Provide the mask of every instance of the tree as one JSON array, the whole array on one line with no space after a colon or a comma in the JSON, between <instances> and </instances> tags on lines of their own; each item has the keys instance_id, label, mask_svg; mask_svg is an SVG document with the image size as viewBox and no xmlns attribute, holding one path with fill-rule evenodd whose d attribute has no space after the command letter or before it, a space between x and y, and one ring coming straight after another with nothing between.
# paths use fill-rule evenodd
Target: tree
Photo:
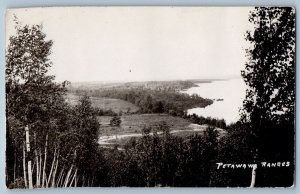
<instances>
[{"instance_id":1,"label":"tree","mask_svg":"<svg viewBox=\"0 0 300 194\"><path fill-rule=\"evenodd\" d=\"M110 121L110 126L114 127L114 129L116 133L116 140L117 138L117 132L118 134L117 130L120 126L122 121L121 122L121 117L119 116L114 116Z\"/></svg>"},{"instance_id":2,"label":"tree","mask_svg":"<svg viewBox=\"0 0 300 194\"><path fill-rule=\"evenodd\" d=\"M121 123L121 119L120 116L114 116L110 121L110 125L114 127L119 127Z\"/></svg>"},{"instance_id":3,"label":"tree","mask_svg":"<svg viewBox=\"0 0 300 194\"><path fill-rule=\"evenodd\" d=\"M219 140L216 149L216 160L225 164L246 164L253 161L253 149L255 144L253 136L250 129L249 123L243 125L241 122L237 122L228 126L226 135L222 136ZM218 169L216 168L212 171L211 186L226 187L230 186L233 187L245 187L249 186L249 182L251 173L251 169L237 168L233 169L229 168Z\"/></svg>"},{"instance_id":4,"label":"tree","mask_svg":"<svg viewBox=\"0 0 300 194\"><path fill-rule=\"evenodd\" d=\"M163 103L160 101L158 101L154 103L153 110L154 113L163 113L164 111Z\"/></svg>"},{"instance_id":5,"label":"tree","mask_svg":"<svg viewBox=\"0 0 300 194\"><path fill-rule=\"evenodd\" d=\"M71 121L71 125L69 127L68 133L72 132L72 134L67 136L68 139L64 139L64 146L68 148L66 151L76 153L74 156L73 166L73 173L77 173L78 177L82 177L87 180L88 180L89 184L88 186L92 186L96 175L97 169L101 168L101 161L99 161L99 157L101 157L101 154L98 149L98 143L99 129L100 125L98 122L96 115L96 110L92 106L91 100L88 96L84 96L79 99L79 102L73 109L69 119ZM83 182L80 183L83 185Z\"/></svg>"},{"instance_id":6,"label":"tree","mask_svg":"<svg viewBox=\"0 0 300 194\"><path fill-rule=\"evenodd\" d=\"M51 48L53 43L51 40L47 41L45 40L46 36L42 31L42 25L34 25L30 27L27 25L23 27L16 25L16 35L10 37L10 43L8 46L6 57L6 94L7 114L12 115L23 123L26 124L30 124L39 119L43 121L49 119L46 115L49 115L49 110L54 111L56 107L52 107L56 101L61 100L62 95L65 91L65 81L62 85L54 83L54 76L47 75L48 69L51 65L51 63L48 58L51 52ZM41 113L44 116L41 118Z\"/></svg>"},{"instance_id":7,"label":"tree","mask_svg":"<svg viewBox=\"0 0 300 194\"><path fill-rule=\"evenodd\" d=\"M46 36L42 31L42 25L24 26L20 26L16 18L16 34L10 37L6 55L6 72L5 76L6 86L6 113L7 135L9 140L7 143L7 148L14 147L6 152L7 162L18 154L23 161L14 159L14 166L21 166L20 163L23 163L23 178L25 187L42 186L46 185L46 174L45 170L47 163L47 158L49 150L48 140L50 132L55 136L55 132L58 128L58 119L64 112L66 104L63 95L65 94L67 81L60 84L54 83L54 76L48 75L48 70L51 65L49 58L53 42L51 40L47 41ZM10 169L7 170L7 183L13 181L9 174L16 174L19 170L14 168L15 173L11 173ZM29 131L26 135L28 136L25 143L25 130ZM31 160L35 161L35 168L32 167ZM31 175L33 171L37 174L35 176ZM15 138L15 142L10 140ZM26 161L28 165L26 169ZM13 179L17 178L14 175ZM25 146L27 151L25 153Z\"/></svg>"},{"instance_id":8,"label":"tree","mask_svg":"<svg viewBox=\"0 0 300 194\"><path fill-rule=\"evenodd\" d=\"M295 10L291 7L259 7L250 13L249 21L254 25L254 31L248 31L246 34L246 40L251 43L251 47L247 51L248 61L245 66L245 70L241 72L244 79L249 88L246 92L246 97L244 101L244 111L241 118L245 122L250 122L250 126L256 142L253 157L256 162L264 160L288 160L293 162L294 154L294 149L295 89ZM289 176L288 181L282 181L282 184L290 184L291 174ZM273 177L270 175L267 179L272 179ZM282 180L287 178L281 178Z\"/></svg>"},{"instance_id":9,"label":"tree","mask_svg":"<svg viewBox=\"0 0 300 194\"><path fill-rule=\"evenodd\" d=\"M151 96L152 95L147 95L146 97L145 95L144 104L142 106L142 110L143 108L146 112L151 113L153 108L153 100Z\"/></svg>"}]
</instances>

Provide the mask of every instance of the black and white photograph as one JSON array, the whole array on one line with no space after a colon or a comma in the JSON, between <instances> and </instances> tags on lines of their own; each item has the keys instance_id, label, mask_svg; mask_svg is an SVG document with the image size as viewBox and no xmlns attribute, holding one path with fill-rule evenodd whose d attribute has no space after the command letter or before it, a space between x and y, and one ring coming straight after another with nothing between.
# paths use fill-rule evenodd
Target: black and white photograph
<instances>
[{"instance_id":1,"label":"black and white photograph","mask_svg":"<svg viewBox=\"0 0 300 194\"><path fill-rule=\"evenodd\" d=\"M245 188L272 187L294 188L295 182L295 65L295 7L222 7L188 6L91 6L87 7L55 7L11 8L6 10L5 27L5 84L6 124L5 179L7 189L25 189L75 187L239 187Z\"/></svg>"}]
</instances>

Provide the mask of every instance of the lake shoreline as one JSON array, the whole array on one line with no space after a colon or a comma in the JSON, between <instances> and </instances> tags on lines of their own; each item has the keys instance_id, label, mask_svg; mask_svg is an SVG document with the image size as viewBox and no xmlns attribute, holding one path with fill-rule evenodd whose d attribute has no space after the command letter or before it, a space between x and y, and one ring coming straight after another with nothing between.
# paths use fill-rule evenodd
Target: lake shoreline
<instances>
[{"instance_id":1,"label":"lake shoreline","mask_svg":"<svg viewBox=\"0 0 300 194\"><path fill-rule=\"evenodd\" d=\"M234 79L220 80L215 80L208 83L196 83L197 87L188 88L190 89L180 91L181 93L185 93L191 95L196 94L204 98L207 98L213 100L213 103L203 108L197 107L192 108L187 110L189 115L194 114L204 117L209 117L219 119L225 119L227 124L236 122L239 117L239 110L242 106L242 104L245 94L246 87L242 78L232 78Z\"/></svg>"}]
</instances>

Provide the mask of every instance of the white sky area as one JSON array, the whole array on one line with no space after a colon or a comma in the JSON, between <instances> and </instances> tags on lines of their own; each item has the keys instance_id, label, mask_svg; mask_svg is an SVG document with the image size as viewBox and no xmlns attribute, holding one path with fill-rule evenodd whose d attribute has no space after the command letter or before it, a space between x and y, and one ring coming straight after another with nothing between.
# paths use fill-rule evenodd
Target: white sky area
<instances>
[{"instance_id":1,"label":"white sky area","mask_svg":"<svg viewBox=\"0 0 300 194\"><path fill-rule=\"evenodd\" d=\"M22 25L29 24L43 24L43 30L47 39L54 41L50 58L54 62L49 73L56 76L57 81L130 81L190 79L227 78L240 76L240 72L243 68L246 60L245 55L245 48L249 47L244 37L246 30L253 29L248 21L249 12L254 8L248 7L68 7L60 8L43 8L11 9L6 12L6 45L8 45L8 38L15 33L13 18L13 13L17 16Z\"/></svg>"}]
</instances>

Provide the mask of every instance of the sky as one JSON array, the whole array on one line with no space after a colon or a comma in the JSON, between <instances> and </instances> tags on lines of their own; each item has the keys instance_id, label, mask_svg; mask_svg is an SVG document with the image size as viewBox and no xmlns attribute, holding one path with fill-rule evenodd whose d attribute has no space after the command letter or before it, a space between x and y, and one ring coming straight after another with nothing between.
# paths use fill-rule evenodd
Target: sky
<instances>
[{"instance_id":1,"label":"sky","mask_svg":"<svg viewBox=\"0 0 300 194\"><path fill-rule=\"evenodd\" d=\"M56 76L56 81L86 82L97 81L130 81L204 79L240 77L240 72L243 68L246 61L245 50L249 45L245 39L245 32L253 28L248 20L249 12L254 8L248 7L62 7L58 8L44 8L10 9L6 12L6 47L9 43L8 38L15 33L13 15L17 16L22 25L43 24L43 31L47 35L46 39L54 41L50 58L53 64L49 73Z\"/></svg>"}]
</instances>

